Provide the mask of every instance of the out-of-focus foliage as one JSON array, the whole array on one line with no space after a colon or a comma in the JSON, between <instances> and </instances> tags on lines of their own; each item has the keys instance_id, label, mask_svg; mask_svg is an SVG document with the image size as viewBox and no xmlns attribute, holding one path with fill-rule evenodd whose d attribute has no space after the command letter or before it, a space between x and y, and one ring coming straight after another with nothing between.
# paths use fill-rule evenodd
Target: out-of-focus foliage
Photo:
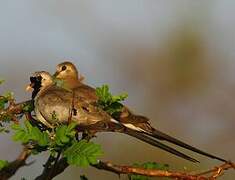
<instances>
[{"instance_id":1,"label":"out-of-focus foliage","mask_svg":"<svg viewBox=\"0 0 235 180\"><path fill-rule=\"evenodd\" d=\"M9 162L5 160L0 160L0 170L7 166L8 166Z\"/></svg>"}]
</instances>

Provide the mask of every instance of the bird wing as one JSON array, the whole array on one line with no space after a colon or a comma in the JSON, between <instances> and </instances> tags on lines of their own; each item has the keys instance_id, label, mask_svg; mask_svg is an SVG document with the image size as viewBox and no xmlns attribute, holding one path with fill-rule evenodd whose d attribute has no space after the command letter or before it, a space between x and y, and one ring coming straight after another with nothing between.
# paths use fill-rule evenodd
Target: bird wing
<instances>
[{"instance_id":1,"label":"bird wing","mask_svg":"<svg viewBox=\"0 0 235 180\"><path fill-rule=\"evenodd\" d=\"M98 98L96 94L96 90L93 88L87 85L80 83L79 82L79 86L78 86L74 89L73 89L75 93L75 96L81 98L82 98L88 103L93 103L98 101Z\"/></svg>"},{"instance_id":2,"label":"bird wing","mask_svg":"<svg viewBox=\"0 0 235 180\"><path fill-rule=\"evenodd\" d=\"M104 111L97 106L87 102L82 93L78 93L75 97L73 91L70 91L55 85L53 85L40 92L39 94L35 99L35 106L37 111L37 115L40 119L40 121L46 125L49 125L45 123L47 122L51 124L66 123L71 117L71 120L76 122L79 124L87 125L91 125L97 123L107 122L111 121L112 117L110 116ZM84 92L86 91L81 91Z\"/></svg>"},{"instance_id":3,"label":"bird wing","mask_svg":"<svg viewBox=\"0 0 235 180\"><path fill-rule=\"evenodd\" d=\"M87 102L83 97L78 96L74 98L73 107L72 119L79 122L79 124L88 125L96 124L98 122L103 123L110 122L112 119L112 117L107 114L107 113L97 106L94 105Z\"/></svg>"},{"instance_id":4,"label":"bird wing","mask_svg":"<svg viewBox=\"0 0 235 180\"><path fill-rule=\"evenodd\" d=\"M72 93L62 88L60 88L56 86L51 86L41 93L35 100L35 105L39 112L44 118L44 119L52 124L61 123L66 122L68 119L71 111L72 97Z\"/></svg>"},{"instance_id":5,"label":"bird wing","mask_svg":"<svg viewBox=\"0 0 235 180\"><path fill-rule=\"evenodd\" d=\"M78 85L74 90L75 94L76 97L81 98L88 103L94 103L98 101L98 98L96 94L96 90L92 87L82 83L79 83L79 87ZM123 106L123 108L119 119L118 119L121 123L132 124L137 124L137 125L141 123L145 123L149 121L149 119L143 116L138 115L138 116L133 114L126 106Z\"/></svg>"}]
</instances>

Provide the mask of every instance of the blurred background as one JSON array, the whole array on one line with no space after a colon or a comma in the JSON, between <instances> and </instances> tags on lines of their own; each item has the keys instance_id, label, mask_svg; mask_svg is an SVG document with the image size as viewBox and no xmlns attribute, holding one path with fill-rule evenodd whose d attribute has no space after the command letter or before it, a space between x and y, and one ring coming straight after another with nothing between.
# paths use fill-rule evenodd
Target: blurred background
<instances>
[{"instance_id":1,"label":"blurred background","mask_svg":"<svg viewBox=\"0 0 235 180\"><path fill-rule=\"evenodd\" d=\"M0 87L0 93L9 90L13 91L18 102L29 99L30 95L24 90L31 73L38 70L44 70L54 73L56 64L65 60L70 60L75 63L86 78L86 82L93 86L99 86L105 83L109 84L113 93L128 92L129 97L126 103L134 112L148 116L155 127L167 133L206 151L231 160L235 160L235 130L235 10L235 1L199 1L177 0L173 1L157 0L124 0L101 0L97 1L67 0L34 1L30 0L14 1L6 1L0 0L0 77L5 79L6 83ZM107 133L100 134L95 141L102 144L105 154L102 160L108 160L118 164L128 164L152 161L169 164L172 169L191 171L205 170L221 163L192 153L188 153L199 160L202 164L193 164L125 135ZM118 179L116 175L91 168L85 169L71 167L55 179L78 179L78 175L85 174L90 180L97 179L103 180ZM14 160L21 148L20 144L12 143L10 135L0 135L0 159ZM39 156L32 157L29 161L37 160L32 166L23 168L11 179L17 180L23 177L31 179L42 172L42 164L47 160L47 153ZM220 179L230 180L235 178L235 173L231 171ZM120 179L126 179L124 175Z\"/></svg>"}]
</instances>

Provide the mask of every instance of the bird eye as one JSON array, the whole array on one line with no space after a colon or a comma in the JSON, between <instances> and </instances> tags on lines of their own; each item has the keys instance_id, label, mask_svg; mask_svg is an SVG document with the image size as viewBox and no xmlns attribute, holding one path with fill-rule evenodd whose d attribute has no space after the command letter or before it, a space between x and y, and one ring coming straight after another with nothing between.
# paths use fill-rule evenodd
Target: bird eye
<instances>
[{"instance_id":1,"label":"bird eye","mask_svg":"<svg viewBox=\"0 0 235 180\"><path fill-rule=\"evenodd\" d=\"M39 82L43 79L42 78L41 76L37 76L36 78Z\"/></svg>"},{"instance_id":2,"label":"bird eye","mask_svg":"<svg viewBox=\"0 0 235 180\"><path fill-rule=\"evenodd\" d=\"M66 66L62 66L62 71L64 71L68 68Z\"/></svg>"}]
</instances>

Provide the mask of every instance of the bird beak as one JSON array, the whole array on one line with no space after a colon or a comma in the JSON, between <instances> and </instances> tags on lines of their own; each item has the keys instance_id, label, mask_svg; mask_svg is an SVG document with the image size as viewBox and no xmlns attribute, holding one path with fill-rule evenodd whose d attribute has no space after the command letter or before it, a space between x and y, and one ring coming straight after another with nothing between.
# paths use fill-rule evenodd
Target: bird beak
<instances>
[{"instance_id":1,"label":"bird beak","mask_svg":"<svg viewBox=\"0 0 235 180\"><path fill-rule=\"evenodd\" d=\"M27 86L25 90L28 92L32 92L33 90L34 83L32 83L28 85Z\"/></svg>"},{"instance_id":2,"label":"bird beak","mask_svg":"<svg viewBox=\"0 0 235 180\"><path fill-rule=\"evenodd\" d=\"M53 78L57 78L57 76L58 76L60 72L58 71L56 71L53 76Z\"/></svg>"},{"instance_id":3,"label":"bird beak","mask_svg":"<svg viewBox=\"0 0 235 180\"><path fill-rule=\"evenodd\" d=\"M59 74L61 73L58 71L56 71L54 75L53 73L53 77L52 75L53 79L57 79Z\"/></svg>"}]
</instances>

